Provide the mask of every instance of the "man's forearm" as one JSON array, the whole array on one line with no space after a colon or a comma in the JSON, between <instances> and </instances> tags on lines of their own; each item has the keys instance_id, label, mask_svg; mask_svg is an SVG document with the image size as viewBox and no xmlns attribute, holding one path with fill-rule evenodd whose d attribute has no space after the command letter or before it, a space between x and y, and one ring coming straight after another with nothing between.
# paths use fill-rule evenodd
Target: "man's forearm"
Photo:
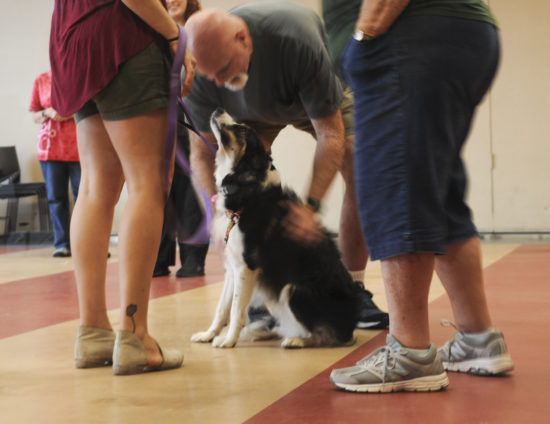
<instances>
[{"instance_id":1,"label":"man's forearm","mask_svg":"<svg viewBox=\"0 0 550 424\"><path fill-rule=\"evenodd\" d=\"M313 173L308 196L318 200L320 200L324 197L337 173L341 168L343 159L345 139L344 132L344 127L340 110L338 110L330 116L321 119L311 120L317 134L317 147L315 152L313 168Z\"/></svg>"},{"instance_id":2,"label":"man's forearm","mask_svg":"<svg viewBox=\"0 0 550 424\"><path fill-rule=\"evenodd\" d=\"M215 168L215 159L212 153L204 143L197 135L190 131L190 163L195 179L206 191L209 197L213 196L217 191L214 174ZM214 136L210 133L203 133L203 136L216 147L216 142Z\"/></svg>"},{"instance_id":3,"label":"man's forearm","mask_svg":"<svg viewBox=\"0 0 550 424\"><path fill-rule=\"evenodd\" d=\"M355 27L369 36L375 37L386 32L403 11L411 0L363 0L359 17Z\"/></svg>"}]
</instances>

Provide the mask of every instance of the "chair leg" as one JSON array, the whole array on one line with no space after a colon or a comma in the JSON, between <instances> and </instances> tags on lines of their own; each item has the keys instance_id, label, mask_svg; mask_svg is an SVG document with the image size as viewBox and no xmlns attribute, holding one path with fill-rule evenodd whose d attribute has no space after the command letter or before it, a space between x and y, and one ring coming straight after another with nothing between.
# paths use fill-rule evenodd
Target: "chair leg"
<instances>
[{"instance_id":1,"label":"chair leg","mask_svg":"<svg viewBox=\"0 0 550 424\"><path fill-rule=\"evenodd\" d=\"M7 215L7 224L8 234L16 232L17 223L18 207L18 198L8 198Z\"/></svg>"}]
</instances>

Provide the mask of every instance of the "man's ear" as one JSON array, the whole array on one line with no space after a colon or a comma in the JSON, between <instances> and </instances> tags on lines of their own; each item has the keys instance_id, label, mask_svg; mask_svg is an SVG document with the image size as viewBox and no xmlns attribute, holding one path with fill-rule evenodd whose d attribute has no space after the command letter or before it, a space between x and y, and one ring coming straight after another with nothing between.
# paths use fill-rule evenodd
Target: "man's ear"
<instances>
[{"instance_id":1,"label":"man's ear","mask_svg":"<svg viewBox=\"0 0 550 424\"><path fill-rule=\"evenodd\" d=\"M247 35L245 30L243 29L245 28L242 28L236 32L235 36L235 40L239 42L246 42L247 38Z\"/></svg>"}]
</instances>

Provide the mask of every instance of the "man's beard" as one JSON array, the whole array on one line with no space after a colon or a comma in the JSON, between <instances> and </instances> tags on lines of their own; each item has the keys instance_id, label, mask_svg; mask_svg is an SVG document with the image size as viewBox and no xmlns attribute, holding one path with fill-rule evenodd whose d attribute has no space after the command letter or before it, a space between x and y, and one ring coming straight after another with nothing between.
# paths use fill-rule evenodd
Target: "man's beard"
<instances>
[{"instance_id":1,"label":"man's beard","mask_svg":"<svg viewBox=\"0 0 550 424\"><path fill-rule=\"evenodd\" d=\"M226 88L232 91L237 91L242 90L245 86L248 80L248 74L243 72L238 74L229 81L224 84L225 88Z\"/></svg>"}]
</instances>

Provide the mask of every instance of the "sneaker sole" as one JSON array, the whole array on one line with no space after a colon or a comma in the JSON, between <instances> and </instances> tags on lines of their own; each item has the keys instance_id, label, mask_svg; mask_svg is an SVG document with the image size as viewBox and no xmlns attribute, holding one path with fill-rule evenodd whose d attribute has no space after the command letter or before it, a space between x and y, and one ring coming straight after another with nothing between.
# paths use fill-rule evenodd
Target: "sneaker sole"
<instances>
[{"instance_id":1,"label":"sneaker sole","mask_svg":"<svg viewBox=\"0 0 550 424\"><path fill-rule=\"evenodd\" d=\"M394 382L375 384L344 384L336 382L331 378L332 383L340 389L351 392L374 393L386 393L404 391L418 392L437 391L444 389L450 384L446 373L445 372L441 374Z\"/></svg>"},{"instance_id":2,"label":"sneaker sole","mask_svg":"<svg viewBox=\"0 0 550 424\"><path fill-rule=\"evenodd\" d=\"M387 329L389 324L387 323L389 322L382 321L378 321L376 322L359 322L356 324L356 328L361 329L369 329L373 330L378 329Z\"/></svg>"},{"instance_id":3,"label":"sneaker sole","mask_svg":"<svg viewBox=\"0 0 550 424\"><path fill-rule=\"evenodd\" d=\"M514 369L514 364L509 354L504 354L496 357L488 358L483 358L466 361L454 362L449 362L441 361L445 370L453 372L460 372L484 376L501 374L510 371Z\"/></svg>"},{"instance_id":4,"label":"sneaker sole","mask_svg":"<svg viewBox=\"0 0 550 424\"><path fill-rule=\"evenodd\" d=\"M387 315L379 317L372 317L368 320L362 320L364 321L359 320L356 325L356 328L363 329L387 329L389 326L389 317Z\"/></svg>"}]
</instances>

